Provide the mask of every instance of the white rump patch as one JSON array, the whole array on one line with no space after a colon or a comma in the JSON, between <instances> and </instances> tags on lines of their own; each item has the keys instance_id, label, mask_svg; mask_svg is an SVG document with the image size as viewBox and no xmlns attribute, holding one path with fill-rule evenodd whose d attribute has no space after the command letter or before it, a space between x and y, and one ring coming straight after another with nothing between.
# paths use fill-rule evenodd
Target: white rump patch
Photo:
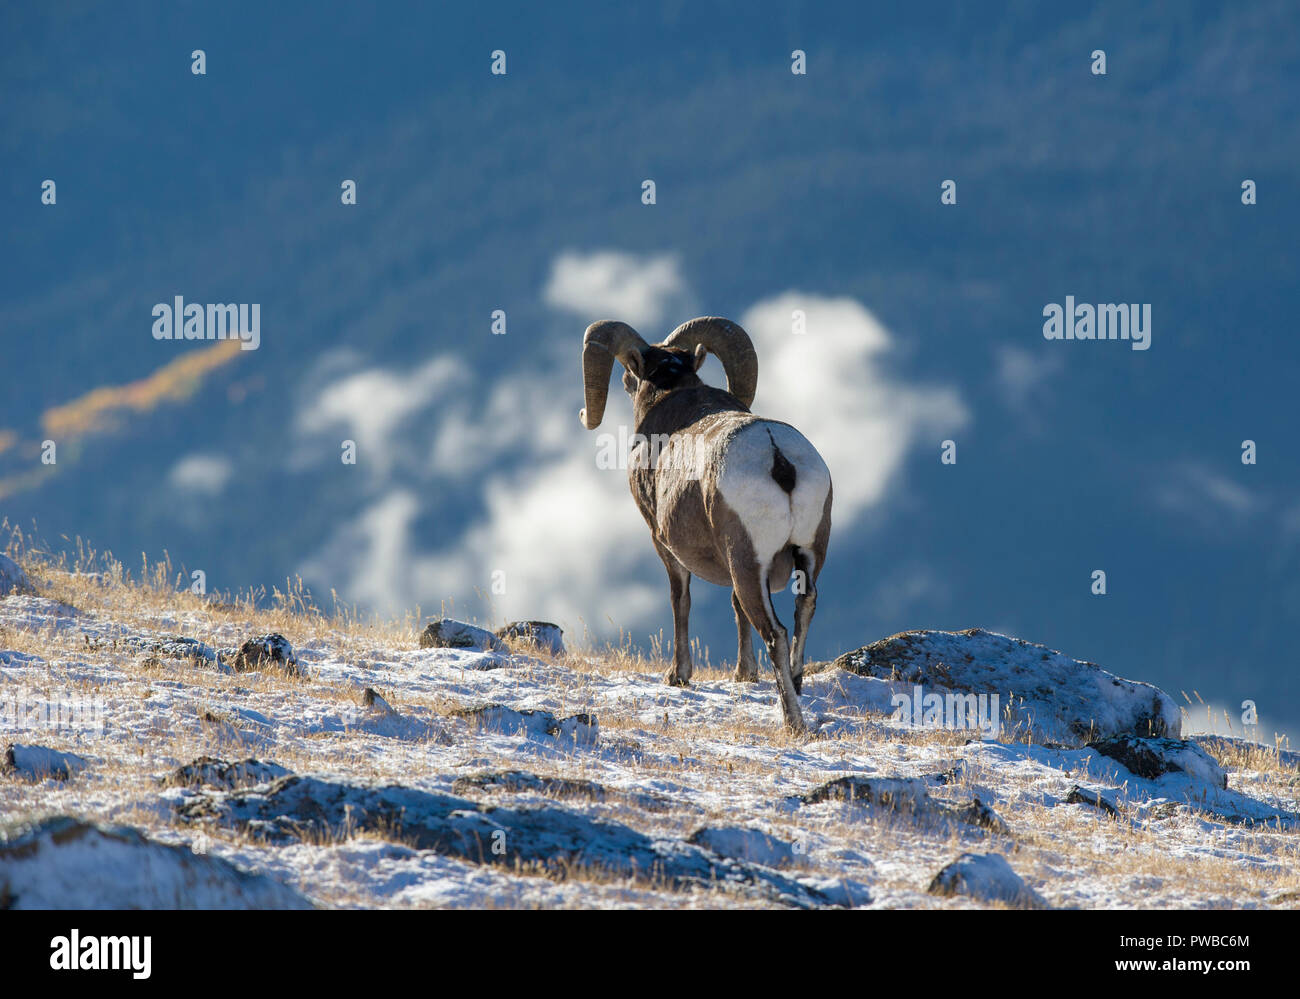
<instances>
[{"instance_id":1,"label":"white rump patch","mask_svg":"<svg viewBox=\"0 0 1300 999\"><path fill-rule=\"evenodd\" d=\"M760 567L770 565L777 553L789 545L812 548L830 486L829 470L817 451L796 429L784 424L758 419L749 423L736 433L728 445L719 478L719 489L725 501L739 516L749 532ZM795 489L788 495L773 478L774 444L795 468Z\"/></svg>"}]
</instances>

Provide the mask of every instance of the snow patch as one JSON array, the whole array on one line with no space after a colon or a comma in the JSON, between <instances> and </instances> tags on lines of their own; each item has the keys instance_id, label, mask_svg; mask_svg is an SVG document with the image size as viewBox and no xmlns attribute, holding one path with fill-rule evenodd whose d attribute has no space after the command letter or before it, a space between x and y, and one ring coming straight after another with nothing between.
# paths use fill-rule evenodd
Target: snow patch
<instances>
[{"instance_id":1,"label":"snow patch","mask_svg":"<svg viewBox=\"0 0 1300 999\"><path fill-rule=\"evenodd\" d=\"M191 850L150 840L131 827L94 825L67 817L55 817L28 828L0 834L0 896L13 909L307 909L313 907L303 896L264 876L247 873L220 858L195 854Z\"/></svg>"}]
</instances>

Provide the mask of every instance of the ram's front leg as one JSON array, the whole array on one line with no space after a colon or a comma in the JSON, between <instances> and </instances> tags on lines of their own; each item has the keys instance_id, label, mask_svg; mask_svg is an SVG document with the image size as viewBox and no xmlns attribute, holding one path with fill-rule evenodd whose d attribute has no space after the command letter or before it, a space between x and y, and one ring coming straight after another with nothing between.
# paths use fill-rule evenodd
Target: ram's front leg
<instances>
[{"instance_id":1,"label":"ram's front leg","mask_svg":"<svg viewBox=\"0 0 1300 999\"><path fill-rule=\"evenodd\" d=\"M673 665L665 674L665 680L669 685L688 687L693 669L691 660L688 627L690 607L690 573L669 551L656 542L655 546L667 570L670 584L670 594L674 618Z\"/></svg>"}]
</instances>

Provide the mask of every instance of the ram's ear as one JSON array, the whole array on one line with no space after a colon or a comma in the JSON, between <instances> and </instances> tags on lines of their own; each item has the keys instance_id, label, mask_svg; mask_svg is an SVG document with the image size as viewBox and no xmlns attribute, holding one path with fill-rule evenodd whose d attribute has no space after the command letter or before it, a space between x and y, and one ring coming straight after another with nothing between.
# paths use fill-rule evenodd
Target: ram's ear
<instances>
[{"instance_id":1,"label":"ram's ear","mask_svg":"<svg viewBox=\"0 0 1300 999\"><path fill-rule=\"evenodd\" d=\"M625 389L630 395L635 393L639 383L639 379L631 371L625 369L622 380Z\"/></svg>"},{"instance_id":2,"label":"ram's ear","mask_svg":"<svg viewBox=\"0 0 1300 999\"><path fill-rule=\"evenodd\" d=\"M707 357L708 352L702 343L696 347L694 354L694 368L697 373Z\"/></svg>"}]
</instances>

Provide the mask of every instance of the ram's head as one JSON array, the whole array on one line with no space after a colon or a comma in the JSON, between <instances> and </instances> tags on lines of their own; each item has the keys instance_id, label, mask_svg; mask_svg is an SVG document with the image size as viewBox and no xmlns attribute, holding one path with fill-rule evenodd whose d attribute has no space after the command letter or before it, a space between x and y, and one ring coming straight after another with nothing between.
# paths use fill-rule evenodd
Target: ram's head
<instances>
[{"instance_id":1,"label":"ram's head","mask_svg":"<svg viewBox=\"0 0 1300 999\"><path fill-rule=\"evenodd\" d=\"M617 359L624 367L623 386L634 399L634 412L645 413L663 393L702 384L696 373L710 352L723 363L729 391L746 410L751 406L756 389L758 364L756 353L748 334L738 325L720 317L699 317L681 325L662 342L651 346L627 323L607 320L594 323L586 329L582 358L586 407L578 414L586 429L597 429L603 418L613 363Z\"/></svg>"}]
</instances>

